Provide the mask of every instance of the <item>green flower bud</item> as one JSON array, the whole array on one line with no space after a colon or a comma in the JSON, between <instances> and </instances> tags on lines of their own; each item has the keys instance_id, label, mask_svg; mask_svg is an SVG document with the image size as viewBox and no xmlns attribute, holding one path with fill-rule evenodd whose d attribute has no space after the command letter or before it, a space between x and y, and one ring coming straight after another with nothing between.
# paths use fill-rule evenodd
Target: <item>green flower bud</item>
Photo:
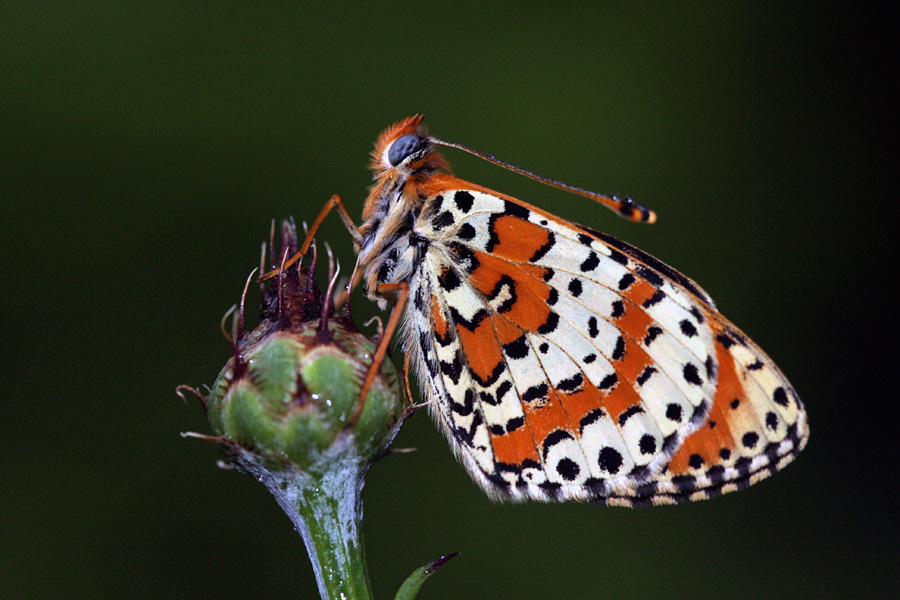
<instances>
[{"instance_id":1,"label":"green flower bud","mask_svg":"<svg viewBox=\"0 0 900 600\"><path fill-rule=\"evenodd\" d=\"M391 442L403 417L407 403L401 391L397 369L389 359L383 360L364 399L360 402L360 395L376 349L376 343L357 331L347 311L332 315L331 294L321 295L311 268L297 266L289 269L274 279L265 290L261 323L253 332L242 336L239 330L234 341L234 355L221 371L206 400L206 409L211 429L215 435L266 460L293 465L305 472L327 469L333 445L348 443L347 452L353 451L365 466ZM296 252L297 242L293 228L287 222L283 228L283 246L290 252Z\"/></svg>"},{"instance_id":2,"label":"green flower bud","mask_svg":"<svg viewBox=\"0 0 900 600\"><path fill-rule=\"evenodd\" d=\"M407 412L408 403L400 388L398 371L388 357L378 368L364 399L360 397L376 351L376 343L359 332L353 324L346 302L342 313L334 315L332 292L336 280L329 255L330 286L323 296L314 277L315 252L313 248L311 266L290 266L263 288L262 321L252 333L243 333L244 307L243 297L231 338L233 354L203 401L215 440L222 444L231 465L264 483L304 537L323 598L371 598L359 524L362 517L361 493L365 471L393 440ZM271 263L296 254L298 243L293 223L283 223L280 253L270 244Z\"/></svg>"},{"instance_id":3,"label":"green flower bud","mask_svg":"<svg viewBox=\"0 0 900 600\"><path fill-rule=\"evenodd\" d=\"M374 457L392 440L404 409L397 370L391 362L384 361L361 407L359 403L361 389L375 351L375 344L342 319L329 319L296 323L287 329L280 329L265 322L238 347L238 352L222 370L207 399L207 414L214 434L269 459L291 463L305 471L318 468L331 446L344 437L352 438L353 451L360 457Z\"/></svg>"}]
</instances>

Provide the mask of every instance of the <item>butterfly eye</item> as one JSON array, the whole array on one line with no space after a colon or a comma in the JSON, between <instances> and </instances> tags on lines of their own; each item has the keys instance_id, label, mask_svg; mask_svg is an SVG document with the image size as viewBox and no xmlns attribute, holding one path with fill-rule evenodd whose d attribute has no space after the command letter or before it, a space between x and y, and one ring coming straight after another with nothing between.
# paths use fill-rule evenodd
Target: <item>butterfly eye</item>
<instances>
[{"instance_id":1,"label":"butterfly eye","mask_svg":"<svg viewBox=\"0 0 900 600\"><path fill-rule=\"evenodd\" d=\"M388 152L388 159L391 165L395 167L401 163L407 157L423 148L424 144L423 138L415 134L408 134L400 137L393 142Z\"/></svg>"}]
</instances>

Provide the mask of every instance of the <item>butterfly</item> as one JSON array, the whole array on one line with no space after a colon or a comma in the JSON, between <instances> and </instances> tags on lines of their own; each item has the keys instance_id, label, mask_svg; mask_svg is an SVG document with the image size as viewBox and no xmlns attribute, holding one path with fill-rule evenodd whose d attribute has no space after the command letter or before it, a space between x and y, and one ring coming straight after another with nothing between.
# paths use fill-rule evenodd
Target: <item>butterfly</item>
<instances>
[{"instance_id":1,"label":"butterfly","mask_svg":"<svg viewBox=\"0 0 900 600\"><path fill-rule=\"evenodd\" d=\"M764 352L718 312L712 300L696 283L647 253L617 239L492 190L455 177L436 146L456 147L548 184L592 198L634 221L654 222L653 211L627 198L608 197L550 180L462 146L428 136L418 114L383 131L372 154L373 185L364 206L363 223L357 230L339 197L334 197L312 228L335 206L356 241L357 269L369 296L385 309L388 299L401 297L387 330L400 321L407 364L412 363L432 414L462 465L489 496L497 500L586 501L612 505L670 504L704 499L744 488L782 468L802 450L808 438L807 416L794 388Z\"/></svg>"}]
</instances>

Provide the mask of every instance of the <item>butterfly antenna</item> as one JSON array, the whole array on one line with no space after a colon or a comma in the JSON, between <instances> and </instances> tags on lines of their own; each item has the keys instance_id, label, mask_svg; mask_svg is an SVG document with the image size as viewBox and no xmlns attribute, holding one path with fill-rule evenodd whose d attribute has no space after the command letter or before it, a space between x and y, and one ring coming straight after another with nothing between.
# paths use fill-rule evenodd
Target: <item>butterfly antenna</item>
<instances>
[{"instance_id":1,"label":"butterfly antenna","mask_svg":"<svg viewBox=\"0 0 900 600\"><path fill-rule=\"evenodd\" d=\"M591 199L605 206L630 221L652 224L656 221L656 213L650 208L635 201L631 197L608 196L577 187L554 180L497 159L493 156L484 154L461 144L445 141L430 137L429 141L435 144L462 150L489 162L552 187Z\"/></svg>"}]
</instances>

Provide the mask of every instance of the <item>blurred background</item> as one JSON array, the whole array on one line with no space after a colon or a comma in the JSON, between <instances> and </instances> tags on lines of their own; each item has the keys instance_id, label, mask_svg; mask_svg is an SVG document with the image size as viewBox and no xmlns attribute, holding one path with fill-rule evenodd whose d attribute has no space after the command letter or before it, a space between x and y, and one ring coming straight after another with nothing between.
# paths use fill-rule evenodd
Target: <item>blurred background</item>
<instances>
[{"instance_id":1,"label":"blurred background","mask_svg":"<svg viewBox=\"0 0 900 600\"><path fill-rule=\"evenodd\" d=\"M655 226L630 224L588 201L553 190L457 152L447 152L457 174L624 239L663 259L703 285L728 317L757 341L788 375L808 407L812 436L807 450L785 471L744 492L694 505L631 510L582 505L495 505L473 485L425 413L410 418L395 444L419 449L375 464L364 489L367 547L376 597L388 599L411 570L445 553L462 553L425 584L420 598L748 598L897 597L900 593L900 546L897 536L897 418L895 294L887 289L898 253L888 233L888 179L897 166L884 147L894 137L885 116L896 111L897 41L886 25L898 16L879 9L785 2L770 6L603 3L525 3L461 7L383 2L344 8L320 4L319 3L7 2L0 9L0 217L5 331L0 374L0 598L316 598L315 581L300 538L266 491L249 477L216 469L217 448L178 436L181 431L208 431L201 407L175 397L176 384L209 385L230 354L218 321L239 295L273 219L312 220L330 194L339 193L358 216L369 183L368 152L379 131L404 116L423 111L431 132L562 181L603 192L630 194L659 213ZM346 268L354 261L351 241L335 217L321 230ZM360 296L353 301L359 323L378 312Z\"/></svg>"}]
</instances>

